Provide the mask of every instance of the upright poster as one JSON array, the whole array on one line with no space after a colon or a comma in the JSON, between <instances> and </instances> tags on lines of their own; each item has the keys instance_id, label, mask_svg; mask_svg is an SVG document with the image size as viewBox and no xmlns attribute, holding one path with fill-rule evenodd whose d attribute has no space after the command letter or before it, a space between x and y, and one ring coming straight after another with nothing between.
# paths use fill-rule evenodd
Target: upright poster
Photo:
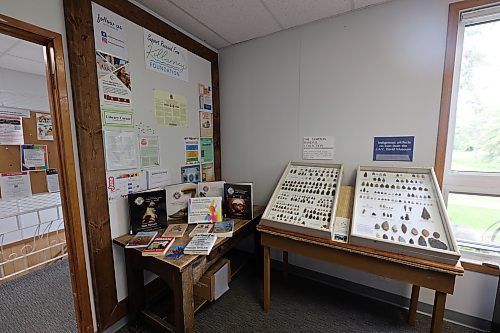
<instances>
[{"instance_id":1,"label":"upright poster","mask_svg":"<svg viewBox=\"0 0 500 333\"><path fill-rule=\"evenodd\" d=\"M154 33L146 29L143 29L144 37L145 65L146 69L158 72L181 80L188 81L188 54L185 49Z\"/></svg>"},{"instance_id":2,"label":"upright poster","mask_svg":"<svg viewBox=\"0 0 500 333\"><path fill-rule=\"evenodd\" d=\"M185 96L158 90L154 89L154 105L155 111L156 123L160 125L164 125L182 127L187 127L187 101Z\"/></svg>"},{"instance_id":3,"label":"upright poster","mask_svg":"<svg viewBox=\"0 0 500 333\"><path fill-rule=\"evenodd\" d=\"M107 107L113 109L130 110L132 106L131 101L132 97L131 90L131 81L129 69L129 62L128 60L99 51L96 51L96 62L101 106Z\"/></svg>"},{"instance_id":4,"label":"upright poster","mask_svg":"<svg viewBox=\"0 0 500 333\"><path fill-rule=\"evenodd\" d=\"M40 140L54 140L53 134L52 119L50 114L40 113L36 113L37 135L37 139Z\"/></svg>"},{"instance_id":5,"label":"upright poster","mask_svg":"<svg viewBox=\"0 0 500 333\"><path fill-rule=\"evenodd\" d=\"M22 122L22 117L0 117L0 145L20 145L24 144L24 140Z\"/></svg>"},{"instance_id":6,"label":"upright poster","mask_svg":"<svg viewBox=\"0 0 500 333\"><path fill-rule=\"evenodd\" d=\"M139 139L140 157L141 161L141 165L143 168L158 167L160 164L159 136L140 136Z\"/></svg>"},{"instance_id":7,"label":"upright poster","mask_svg":"<svg viewBox=\"0 0 500 333\"><path fill-rule=\"evenodd\" d=\"M48 154L47 145L27 144L20 146L21 156L21 171L44 171L48 169Z\"/></svg>"},{"instance_id":8,"label":"upright poster","mask_svg":"<svg viewBox=\"0 0 500 333\"><path fill-rule=\"evenodd\" d=\"M209 112L200 111L199 113L200 127L200 137L213 137L213 113Z\"/></svg>"}]
</instances>

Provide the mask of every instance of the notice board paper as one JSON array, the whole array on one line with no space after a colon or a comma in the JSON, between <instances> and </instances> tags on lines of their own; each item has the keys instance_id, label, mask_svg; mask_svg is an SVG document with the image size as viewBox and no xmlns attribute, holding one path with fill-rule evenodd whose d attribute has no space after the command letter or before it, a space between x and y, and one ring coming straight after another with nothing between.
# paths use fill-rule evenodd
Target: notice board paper
<instances>
[{"instance_id":1,"label":"notice board paper","mask_svg":"<svg viewBox=\"0 0 500 333\"><path fill-rule=\"evenodd\" d=\"M137 134L133 132L104 131L106 167L107 171L123 170L128 169L134 169L138 167L137 148Z\"/></svg>"},{"instance_id":2,"label":"notice board paper","mask_svg":"<svg viewBox=\"0 0 500 333\"><path fill-rule=\"evenodd\" d=\"M160 154L159 141L159 137L151 135L152 136L139 136L139 144L141 164L142 168L147 168L156 167L160 166Z\"/></svg>"},{"instance_id":3,"label":"notice board paper","mask_svg":"<svg viewBox=\"0 0 500 333\"><path fill-rule=\"evenodd\" d=\"M46 145L39 145L28 144L24 145L21 145L20 149L21 153L21 171L42 171L48 169L48 151Z\"/></svg>"},{"instance_id":4,"label":"notice board paper","mask_svg":"<svg viewBox=\"0 0 500 333\"><path fill-rule=\"evenodd\" d=\"M134 170L129 171L111 172L106 173L107 180L108 200L111 201L122 198L127 198L128 194L137 192L142 191L147 189L147 183L145 173L140 171Z\"/></svg>"},{"instance_id":5,"label":"notice board paper","mask_svg":"<svg viewBox=\"0 0 500 333\"><path fill-rule=\"evenodd\" d=\"M2 200L18 199L26 197L32 196L32 192L31 188L30 177L28 172L18 172L14 173L4 173L0 174L0 187Z\"/></svg>"},{"instance_id":6,"label":"notice board paper","mask_svg":"<svg viewBox=\"0 0 500 333\"><path fill-rule=\"evenodd\" d=\"M303 142L303 160L332 160L334 151L334 136L325 136L323 137L304 137Z\"/></svg>"},{"instance_id":7,"label":"notice board paper","mask_svg":"<svg viewBox=\"0 0 500 333\"><path fill-rule=\"evenodd\" d=\"M185 96L162 91L154 89L154 102L156 122L159 125L163 125L180 127L185 128L187 127L187 101Z\"/></svg>"},{"instance_id":8,"label":"notice board paper","mask_svg":"<svg viewBox=\"0 0 500 333\"><path fill-rule=\"evenodd\" d=\"M23 130L22 123L22 117L0 117L0 145L20 145L24 144Z\"/></svg>"}]
</instances>

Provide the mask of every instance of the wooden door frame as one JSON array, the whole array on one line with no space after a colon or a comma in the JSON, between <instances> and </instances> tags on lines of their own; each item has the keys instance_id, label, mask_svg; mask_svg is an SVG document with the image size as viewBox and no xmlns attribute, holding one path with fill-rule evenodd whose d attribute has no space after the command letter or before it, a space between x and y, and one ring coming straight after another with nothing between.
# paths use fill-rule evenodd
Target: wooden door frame
<instances>
[{"instance_id":1,"label":"wooden door frame","mask_svg":"<svg viewBox=\"0 0 500 333\"><path fill-rule=\"evenodd\" d=\"M60 189L65 228L65 233L68 251L69 264L75 312L75 318L80 332L94 332L85 258L83 235L78 197L78 193L71 128L62 38L60 34L0 14L0 33L35 43L44 46L44 52L46 67L49 104L51 108L56 142L58 148Z\"/></svg>"},{"instance_id":2,"label":"wooden door frame","mask_svg":"<svg viewBox=\"0 0 500 333\"><path fill-rule=\"evenodd\" d=\"M102 126L96 66L91 0L63 0L67 38L75 119L80 160L80 167L90 264L92 275L95 311L98 331L104 330L127 314L127 298L119 302L117 296L106 182ZM161 20L128 1L106 0L93 0L93 1L130 21L155 33L177 44L211 63L213 113L214 123L214 144L215 174L217 179L221 178L220 125L218 54L207 47L178 31Z\"/></svg>"}]
</instances>

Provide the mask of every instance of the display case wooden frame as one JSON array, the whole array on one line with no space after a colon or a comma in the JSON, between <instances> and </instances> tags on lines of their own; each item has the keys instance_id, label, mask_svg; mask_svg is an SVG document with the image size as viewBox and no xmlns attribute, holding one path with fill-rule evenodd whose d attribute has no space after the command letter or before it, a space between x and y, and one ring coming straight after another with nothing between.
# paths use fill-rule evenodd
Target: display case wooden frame
<instances>
[{"instance_id":1,"label":"display case wooden frame","mask_svg":"<svg viewBox=\"0 0 500 333\"><path fill-rule=\"evenodd\" d=\"M322 238L333 239L335 217L344 167L340 164L336 164L296 161L290 161L284 171L262 216L261 224ZM297 169L304 173L308 170L308 175L297 173Z\"/></svg>"},{"instance_id":2,"label":"display case wooden frame","mask_svg":"<svg viewBox=\"0 0 500 333\"><path fill-rule=\"evenodd\" d=\"M455 264L461 257L452 230L435 174L433 168L409 167L411 168L359 166L357 173L353 214L350 236L350 242L354 244L450 264Z\"/></svg>"}]
</instances>

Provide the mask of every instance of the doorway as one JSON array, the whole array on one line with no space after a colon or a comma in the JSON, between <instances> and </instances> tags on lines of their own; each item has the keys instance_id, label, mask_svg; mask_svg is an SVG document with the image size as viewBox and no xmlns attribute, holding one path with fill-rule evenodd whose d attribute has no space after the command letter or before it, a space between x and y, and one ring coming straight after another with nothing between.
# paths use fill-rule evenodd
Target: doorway
<instances>
[{"instance_id":1,"label":"doorway","mask_svg":"<svg viewBox=\"0 0 500 333\"><path fill-rule=\"evenodd\" d=\"M0 284L12 283L14 279L25 280L32 274L39 274L48 268L69 269L70 285L68 298L72 299L77 330L81 332L93 332L93 326L86 266L76 178L62 40L61 35L0 14L0 55L4 55L4 61L0 60L0 93L0 251ZM50 299L52 290L46 289L45 296Z\"/></svg>"}]
</instances>

